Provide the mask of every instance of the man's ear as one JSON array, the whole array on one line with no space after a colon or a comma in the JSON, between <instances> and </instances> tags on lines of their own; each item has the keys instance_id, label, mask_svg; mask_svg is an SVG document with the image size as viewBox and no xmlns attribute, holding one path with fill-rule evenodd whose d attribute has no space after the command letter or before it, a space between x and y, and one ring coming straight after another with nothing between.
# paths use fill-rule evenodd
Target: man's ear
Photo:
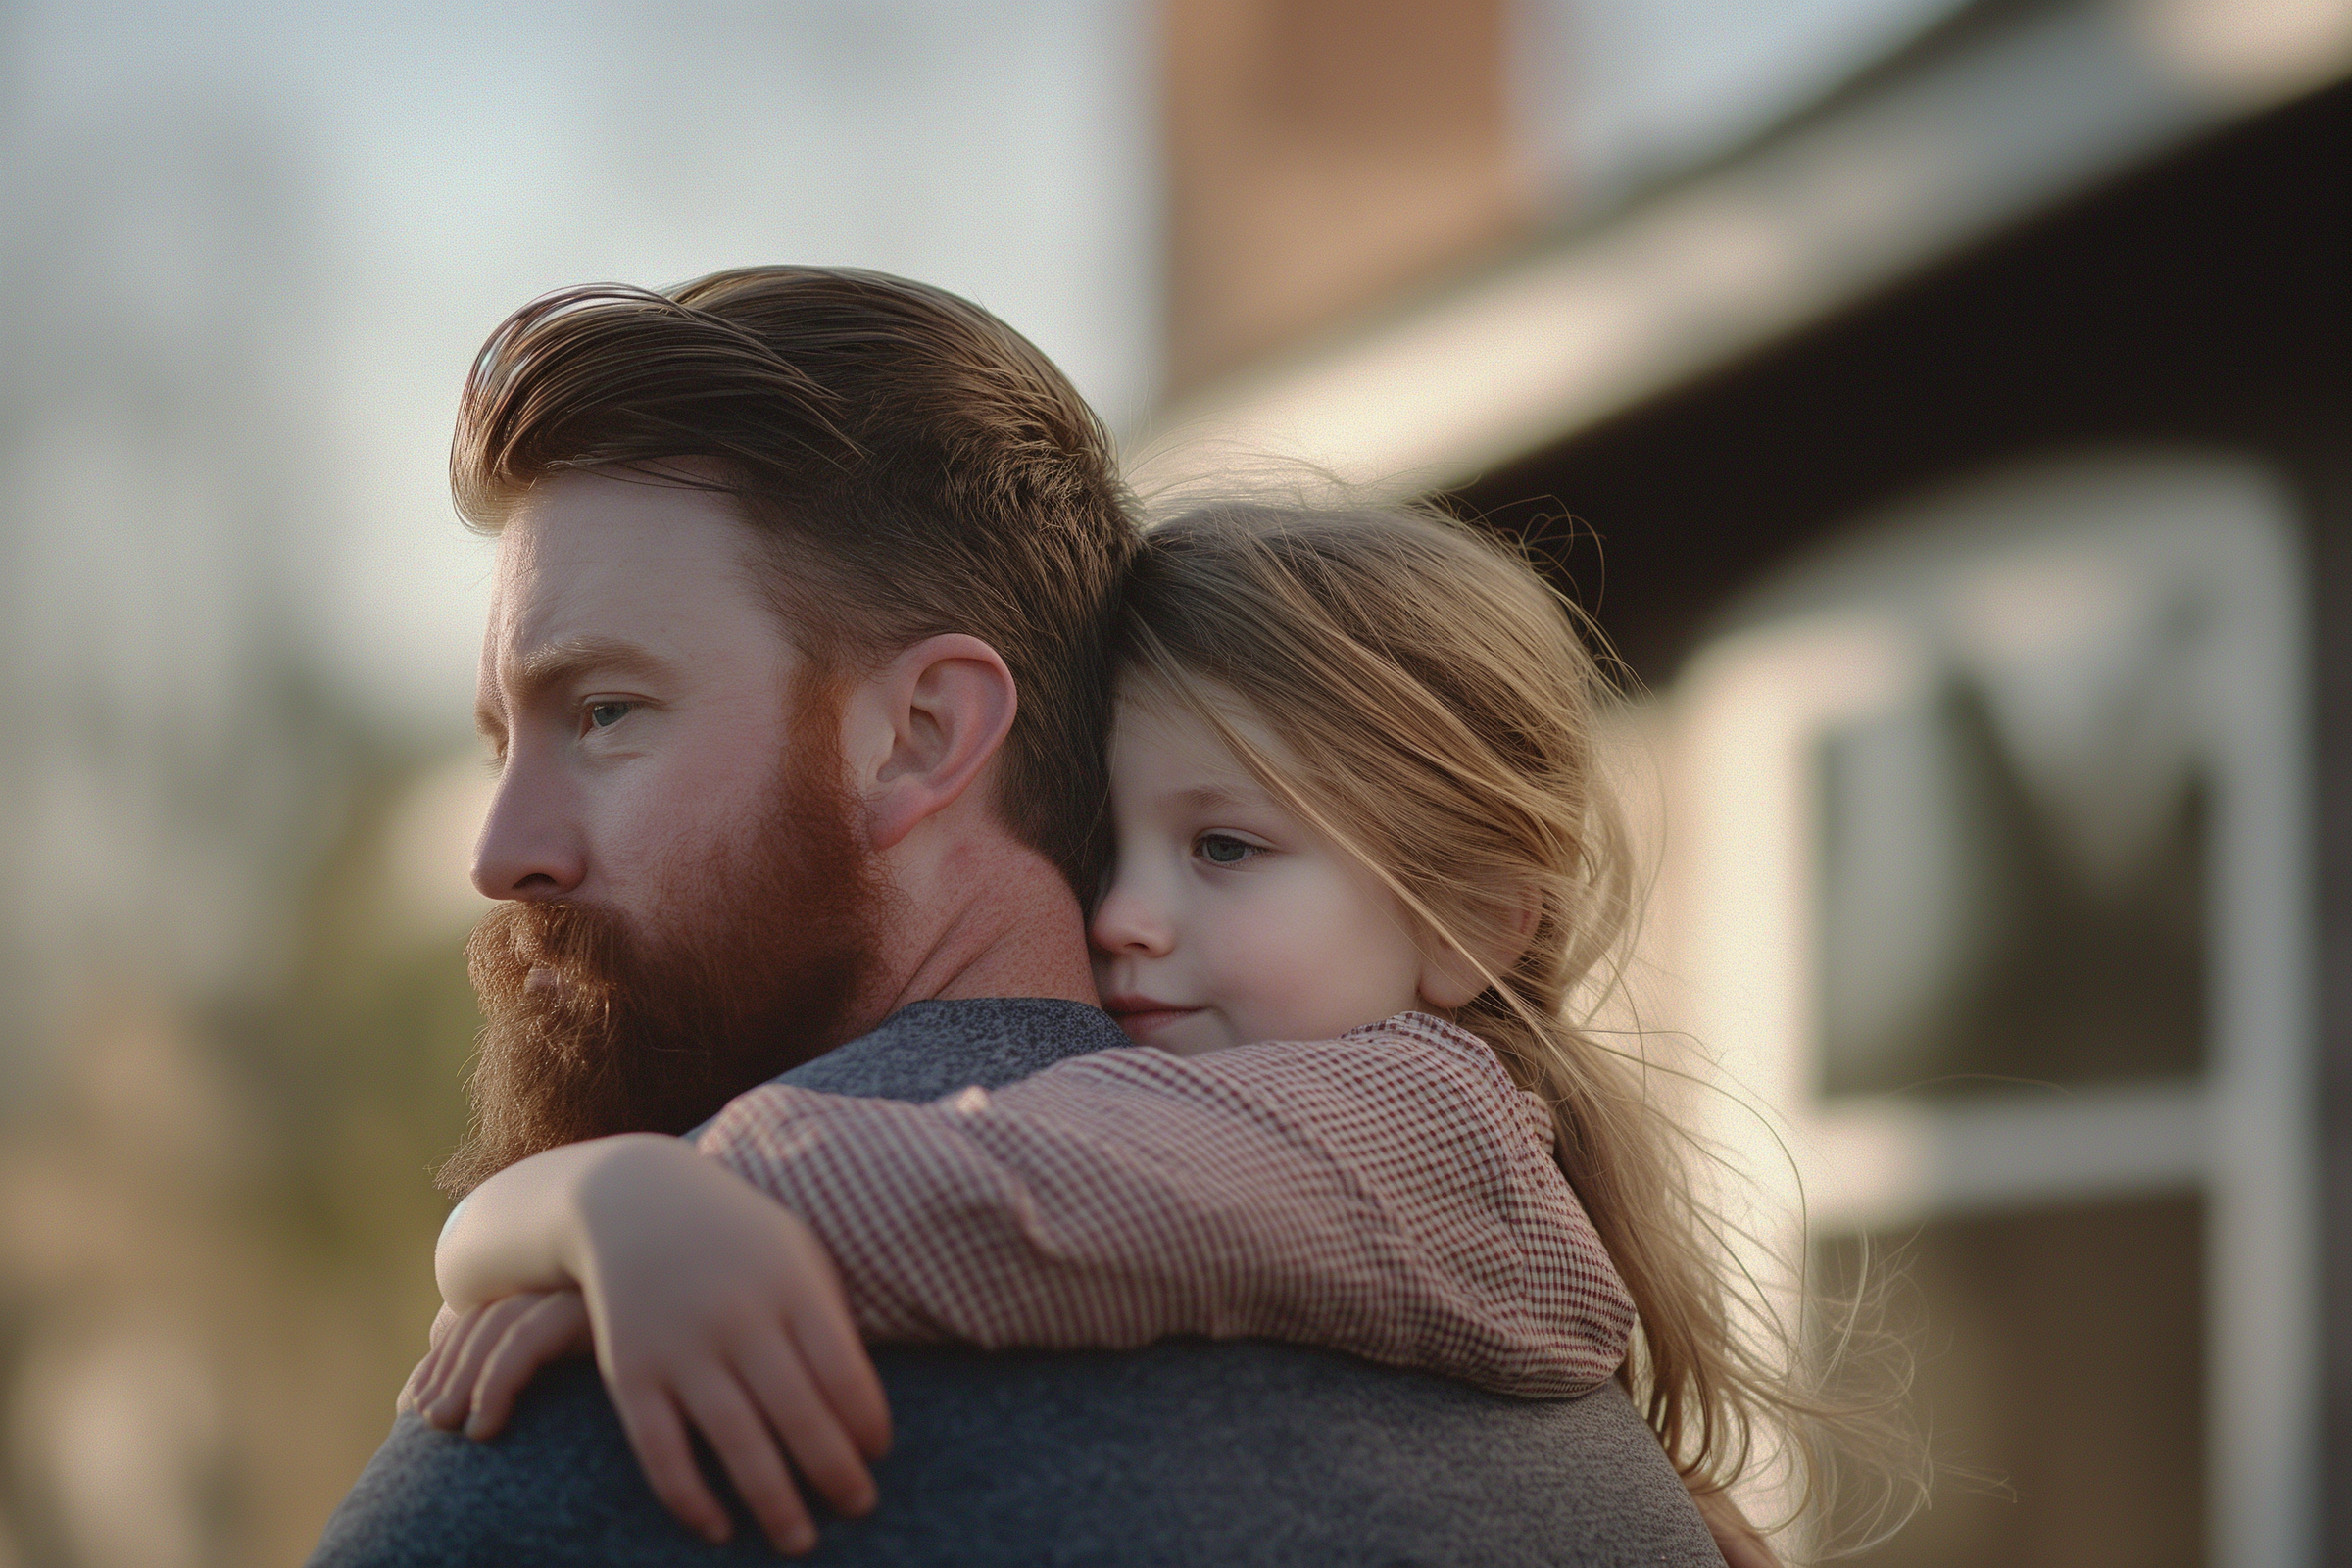
<instances>
[{"instance_id":1,"label":"man's ear","mask_svg":"<svg viewBox=\"0 0 2352 1568\"><path fill-rule=\"evenodd\" d=\"M997 753L1012 723L1017 707L1017 689L1005 662L989 644L966 634L941 634L906 648L865 683L862 702L872 728L866 775L854 781L864 799L873 848L886 851L904 840L915 826L956 802Z\"/></svg>"},{"instance_id":2,"label":"man's ear","mask_svg":"<svg viewBox=\"0 0 2352 1568\"><path fill-rule=\"evenodd\" d=\"M1433 934L1424 939L1425 955L1418 983L1419 999L1440 1013L1458 1010L1489 987L1488 974L1506 975L1531 942L1541 910L1541 893L1531 885L1497 901L1504 920L1488 951L1477 952L1475 959L1441 943Z\"/></svg>"}]
</instances>

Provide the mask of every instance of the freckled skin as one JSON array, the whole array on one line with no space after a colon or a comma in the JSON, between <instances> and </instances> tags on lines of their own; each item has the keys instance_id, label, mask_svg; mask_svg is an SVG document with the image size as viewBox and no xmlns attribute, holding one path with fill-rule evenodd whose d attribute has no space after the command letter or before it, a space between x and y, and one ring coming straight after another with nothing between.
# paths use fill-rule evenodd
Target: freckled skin
<instances>
[{"instance_id":1,"label":"freckled skin","mask_svg":"<svg viewBox=\"0 0 2352 1568\"><path fill-rule=\"evenodd\" d=\"M1121 697L1109 750L1117 869L1091 924L1098 986L1131 1039L1186 1055L1269 1039L1323 1040L1411 1008L1435 1009L1422 993L1426 965L1400 905L1371 871L1276 803L1197 715L1167 704Z\"/></svg>"}]
</instances>

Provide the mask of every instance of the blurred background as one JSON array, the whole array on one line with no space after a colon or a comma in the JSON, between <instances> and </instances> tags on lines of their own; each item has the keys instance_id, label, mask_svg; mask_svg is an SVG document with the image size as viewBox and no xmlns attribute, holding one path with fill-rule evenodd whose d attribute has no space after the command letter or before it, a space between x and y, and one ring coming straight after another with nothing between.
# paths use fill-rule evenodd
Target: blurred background
<instances>
[{"instance_id":1,"label":"blurred background","mask_svg":"<svg viewBox=\"0 0 2352 1568\"><path fill-rule=\"evenodd\" d=\"M14 0L0 9L0 649L16 675L0 777L17 848L0 859L0 1568L296 1564L380 1437L432 1312L430 1167L457 1138L474 1016L459 950L478 906L464 870L488 785L466 720L489 557L451 514L443 468L454 397L481 337L523 299L590 278L663 284L755 260L873 265L966 292L1037 339L1125 434L1147 489L1279 453L1389 495L1437 494L1539 541L1628 662L1655 871L1643 1022L1687 1033L1767 1120L1711 1109L1722 1146L1761 1183L1756 1229L1841 1270L1863 1241L1907 1244L1919 1415L1957 1479L1873 1563L2284 1567L2352 1560L2352 4L2344 0L685 0L460 7Z\"/></svg>"}]
</instances>

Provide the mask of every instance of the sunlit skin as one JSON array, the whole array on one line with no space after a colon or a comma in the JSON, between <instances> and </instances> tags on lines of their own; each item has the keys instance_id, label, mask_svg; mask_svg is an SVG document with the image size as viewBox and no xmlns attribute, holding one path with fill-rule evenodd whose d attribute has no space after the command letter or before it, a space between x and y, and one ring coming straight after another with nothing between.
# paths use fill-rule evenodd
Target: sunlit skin
<instances>
[{"instance_id":1,"label":"sunlit skin","mask_svg":"<svg viewBox=\"0 0 2352 1568\"><path fill-rule=\"evenodd\" d=\"M499 770L499 787L477 847L473 881L490 899L567 899L600 905L654 929L668 904L693 898L671 869L696 865L760 822L781 760L796 752L792 688L801 659L754 573L754 538L721 495L590 471L549 477L523 496L501 533L476 714ZM1078 904L1053 867L1004 829L993 802L993 760L1017 701L1002 661L977 638L931 637L853 681L842 713L841 752L884 875L900 897L873 997L860 1000L852 1033L915 999L1032 994L1092 1002Z\"/></svg>"},{"instance_id":2,"label":"sunlit skin","mask_svg":"<svg viewBox=\"0 0 2352 1568\"><path fill-rule=\"evenodd\" d=\"M648 918L664 896L663 867L751 824L792 740L788 695L799 659L743 570L742 526L700 492L567 474L525 496L503 532L478 687L477 720L500 775L496 800L479 841L472 878L493 899L578 899Z\"/></svg>"},{"instance_id":3,"label":"sunlit skin","mask_svg":"<svg viewBox=\"0 0 2352 1568\"><path fill-rule=\"evenodd\" d=\"M1135 1042L1189 1055L1257 1041L1327 1039L1410 1009L1446 1012L1469 998L1447 968L1426 960L1399 901L1370 869L1275 801L1197 714L1172 703L1121 697L1109 750L1117 866L1089 930L1103 1003ZM1236 715L1254 743L1281 754L1246 715Z\"/></svg>"}]
</instances>

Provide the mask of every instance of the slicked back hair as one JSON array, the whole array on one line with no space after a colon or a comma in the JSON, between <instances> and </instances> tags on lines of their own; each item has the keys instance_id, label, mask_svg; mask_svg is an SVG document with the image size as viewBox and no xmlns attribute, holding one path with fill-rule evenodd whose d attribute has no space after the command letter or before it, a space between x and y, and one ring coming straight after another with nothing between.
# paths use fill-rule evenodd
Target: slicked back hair
<instances>
[{"instance_id":1,"label":"slicked back hair","mask_svg":"<svg viewBox=\"0 0 2352 1568\"><path fill-rule=\"evenodd\" d=\"M1000 757L998 808L1012 833L1052 860L1083 898L1093 896L1102 864L1109 644L1118 584L1139 537L1107 431L1059 370L1030 343L983 310L947 292L885 274L847 269L765 267L719 272L664 293L607 283L565 289L529 303L496 329L477 358L463 397L451 461L456 505L471 526L494 533L531 484L555 472L603 467L728 494L764 547L769 590L803 653L831 673L872 666L928 636L956 631L981 638L1004 658L1017 685L1017 714Z\"/></svg>"}]
</instances>

